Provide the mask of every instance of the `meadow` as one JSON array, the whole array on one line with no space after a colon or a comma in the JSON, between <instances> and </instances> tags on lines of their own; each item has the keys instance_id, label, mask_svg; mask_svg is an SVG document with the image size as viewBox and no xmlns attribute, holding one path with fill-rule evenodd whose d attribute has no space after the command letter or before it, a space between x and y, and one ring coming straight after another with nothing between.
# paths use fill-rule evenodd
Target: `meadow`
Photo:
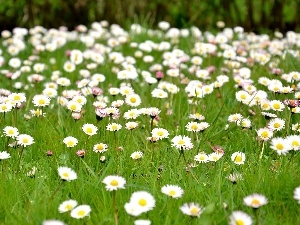
<instances>
[{"instance_id":1,"label":"meadow","mask_svg":"<svg viewBox=\"0 0 300 225\"><path fill-rule=\"evenodd\" d=\"M300 49L300 34L292 31L286 33L258 34L245 32L242 27L226 27L219 21L217 31L204 31L194 27L178 30L162 20L154 30L134 23L127 31L118 25L102 21L92 23L90 27L79 25L73 31L62 27L58 29L46 29L39 25L30 29L16 28L12 31L2 31L0 42L0 168L1 172L0 189L0 224L32 224L55 225L100 224L129 225L196 224L265 225L300 224L300 152Z\"/></svg>"}]
</instances>

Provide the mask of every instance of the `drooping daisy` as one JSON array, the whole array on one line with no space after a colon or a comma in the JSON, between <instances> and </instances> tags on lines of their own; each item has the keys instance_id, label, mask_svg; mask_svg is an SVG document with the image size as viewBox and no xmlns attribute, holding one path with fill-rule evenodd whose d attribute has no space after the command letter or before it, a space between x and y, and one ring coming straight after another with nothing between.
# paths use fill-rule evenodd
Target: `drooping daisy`
<instances>
[{"instance_id":1,"label":"drooping daisy","mask_svg":"<svg viewBox=\"0 0 300 225\"><path fill-rule=\"evenodd\" d=\"M236 124L237 121L242 119L242 115L238 113L237 114L233 114L228 117L228 122L235 122Z\"/></svg>"},{"instance_id":2,"label":"drooping daisy","mask_svg":"<svg viewBox=\"0 0 300 225\"><path fill-rule=\"evenodd\" d=\"M75 171L74 172L71 168L65 167L58 167L58 173L62 180L65 181L71 181L77 179L77 175Z\"/></svg>"},{"instance_id":3,"label":"drooping daisy","mask_svg":"<svg viewBox=\"0 0 300 225\"><path fill-rule=\"evenodd\" d=\"M103 183L107 186L105 187L107 191L112 191L120 189L125 189L126 180L123 177L115 175L108 175L110 176L106 176L103 180L102 183Z\"/></svg>"},{"instance_id":4,"label":"drooping daisy","mask_svg":"<svg viewBox=\"0 0 300 225\"><path fill-rule=\"evenodd\" d=\"M291 150L296 150L294 151L300 150L300 135L289 135L291 136L287 136L286 139L290 146L291 146Z\"/></svg>"},{"instance_id":5,"label":"drooping daisy","mask_svg":"<svg viewBox=\"0 0 300 225\"><path fill-rule=\"evenodd\" d=\"M128 130L132 130L137 128L138 127L138 123L136 122L128 122L125 124L125 128Z\"/></svg>"},{"instance_id":6,"label":"drooping daisy","mask_svg":"<svg viewBox=\"0 0 300 225\"><path fill-rule=\"evenodd\" d=\"M193 119L197 121L198 120L203 120L206 118L204 116L198 113L194 113L196 114L191 114L190 113L189 118Z\"/></svg>"},{"instance_id":7,"label":"drooping daisy","mask_svg":"<svg viewBox=\"0 0 300 225\"><path fill-rule=\"evenodd\" d=\"M73 147L77 145L78 141L75 137L69 136L63 139L63 143L65 143L67 147Z\"/></svg>"},{"instance_id":8,"label":"drooping daisy","mask_svg":"<svg viewBox=\"0 0 300 225\"><path fill-rule=\"evenodd\" d=\"M81 205L79 206L78 206L71 211L70 215L72 218L79 219L83 218L89 215L91 211L91 207L88 205Z\"/></svg>"},{"instance_id":9,"label":"drooping daisy","mask_svg":"<svg viewBox=\"0 0 300 225\"><path fill-rule=\"evenodd\" d=\"M291 150L291 146L289 142L285 139L281 137L271 138L271 143L270 148L277 152L280 155L284 155L290 151Z\"/></svg>"},{"instance_id":10,"label":"drooping daisy","mask_svg":"<svg viewBox=\"0 0 300 225\"><path fill-rule=\"evenodd\" d=\"M208 155L208 157L209 161L214 162L215 162L222 158L223 154L215 152L211 153Z\"/></svg>"},{"instance_id":11,"label":"drooping daisy","mask_svg":"<svg viewBox=\"0 0 300 225\"><path fill-rule=\"evenodd\" d=\"M273 137L273 131L271 129L267 128L261 128L257 130L257 135L259 140L266 141Z\"/></svg>"},{"instance_id":12,"label":"drooping daisy","mask_svg":"<svg viewBox=\"0 0 300 225\"><path fill-rule=\"evenodd\" d=\"M173 198L181 198L184 192L184 190L180 187L177 185L166 185L162 187L161 190L162 193L167 195Z\"/></svg>"},{"instance_id":13,"label":"drooping daisy","mask_svg":"<svg viewBox=\"0 0 300 225\"><path fill-rule=\"evenodd\" d=\"M190 202L192 203L186 203L180 207L180 210L183 212L181 213L191 216L201 217L200 216L202 213L204 209L201 207L200 207L198 203Z\"/></svg>"},{"instance_id":14,"label":"drooping daisy","mask_svg":"<svg viewBox=\"0 0 300 225\"><path fill-rule=\"evenodd\" d=\"M141 151L136 151L134 152L129 156L133 159L136 160L137 160L141 158L142 158L143 154Z\"/></svg>"},{"instance_id":15,"label":"drooping daisy","mask_svg":"<svg viewBox=\"0 0 300 225\"><path fill-rule=\"evenodd\" d=\"M143 210L140 206L139 208L139 205L131 203L130 201L129 203L125 203L124 207L127 214L131 215L132 216L138 216L142 214L143 213L142 209Z\"/></svg>"},{"instance_id":16,"label":"drooping daisy","mask_svg":"<svg viewBox=\"0 0 300 225\"><path fill-rule=\"evenodd\" d=\"M34 140L32 136L25 134L22 134L18 135L16 139L19 146L20 145L24 147L31 145L34 143Z\"/></svg>"},{"instance_id":17,"label":"drooping daisy","mask_svg":"<svg viewBox=\"0 0 300 225\"><path fill-rule=\"evenodd\" d=\"M159 114L161 111L161 110L155 107L152 107L148 108L144 108L144 112L142 114L148 115L152 118L154 118L159 115Z\"/></svg>"},{"instance_id":18,"label":"drooping daisy","mask_svg":"<svg viewBox=\"0 0 300 225\"><path fill-rule=\"evenodd\" d=\"M3 130L4 135L8 137L14 138L18 136L19 132L17 128L15 127L10 126L6 126Z\"/></svg>"},{"instance_id":19,"label":"drooping daisy","mask_svg":"<svg viewBox=\"0 0 300 225\"><path fill-rule=\"evenodd\" d=\"M241 126L243 128L251 128L251 120L247 118L243 118L243 119L237 121L237 126Z\"/></svg>"},{"instance_id":20,"label":"drooping daisy","mask_svg":"<svg viewBox=\"0 0 300 225\"><path fill-rule=\"evenodd\" d=\"M129 203L139 208L139 211L143 212L147 212L151 210L155 207L155 200L153 196L149 193L145 191L137 191L132 194L130 198L130 202Z\"/></svg>"},{"instance_id":21,"label":"drooping daisy","mask_svg":"<svg viewBox=\"0 0 300 225\"><path fill-rule=\"evenodd\" d=\"M58 209L60 213L64 213L65 212L70 211L78 205L76 204L78 204L76 200L70 199L71 200L67 200L63 202L60 204Z\"/></svg>"},{"instance_id":22,"label":"drooping daisy","mask_svg":"<svg viewBox=\"0 0 300 225\"><path fill-rule=\"evenodd\" d=\"M140 105L141 103L141 99L139 95L134 93L126 95L125 99L125 103L130 106L132 107L136 107Z\"/></svg>"},{"instance_id":23,"label":"drooping daisy","mask_svg":"<svg viewBox=\"0 0 300 225\"><path fill-rule=\"evenodd\" d=\"M160 140L164 138L168 138L169 134L169 133L166 129L162 128L155 128L151 131L152 137L158 138L156 139Z\"/></svg>"},{"instance_id":24,"label":"drooping daisy","mask_svg":"<svg viewBox=\"0 0 300 225\"><path fill-rule=\"evenodd\" d=\"M50 103L50 98L44 95L35 95L33 98L32 103L33 101L34 106L40 107L44 107L49 105Z\"/></svg>"},{"instance_id":25,"label":"drooping daisy","mask_svg":"<svg viewBox=\"0 0 300 225\"><path fill-rule=\"evenodd\" d=\"M98 129L95 125L91 124L84 124L82 127L82 129L87 135L92 136L96 134Z\"/></svg>"},{"instance_id":26,"label":"drooping daisy","mask_svg":"<svg viewBox=\"0 0 300 225\"><path fill-rule=\"evenodd\" d=\"M247 214L241 211L234 211L229 217L229 225L252 225L252 221L251 217Z\"/></svg>"},{"instance_id":27,"label":"drooping daisy","mask_svg":"<svg viewBox=\"0 0 300 225\"><path fill-rule=\"evenodd\" d=\"M9 155L11 154L5 151L1 151L3 152L0 152L0 161L3 160L8 159L12 156Z\"/></svg>"},{"instance_id":28,"label":"drooping daisy","mask_svg":"<svg viewBox=\"0 0 300 225\"><path fill-rule=\"evenodd\" d=\"M236 152L231 155L231 159L235 164L239 165L244 164L246 157L244 153L242 152Z\"/></svg>"},{"instance_id":29,"label":"drooping daisy","mask_svg":"<svg viewBox=\"0 0 300 225\"><path fill-rule=\"evenodd\" d=\"M115 123L109 123L106 127L107 130L110 131L117 131L121 129L122 127L122 125Z\"/></svg>"},{"instance_id":30,"label":"drooping daisy","mask_svg":"<svg viewBox=\"0 0 300 225\"><path fill-rule=\"evenodd\" d=\"M256 194L253 194L246 196L243 200L244 205L254 208L258 208L262 206L267 204L268 202L268 200L264 195L255 193Z\"/></svg>"},{"instance_id":31,"label":"drooping daisy","mask_svg":"<svg viewBox=\"0 0 300 225\"><path fill-rule=\"evenodd\" d=\"M103 143L97 143L99 144L95 144L93 147L93 151L97 153L102 153L107 151L108 149L108 145Z\"/></svg>"},{"instance_id":32,"label":"drooping daisy","mask_svg":"<svg viewBox=\"0 0 300 225\"><path fill-rule=\"evenodd\" d=\"M193 148L193 143L191 142L191 138L187 137L188 136L179 135L177 136L176 136L171 140L172 144L172 146L180 150L191 150L189 149Z\"/></svg>"},{"instance_id":33,"label":"drooping daisy","mask_svg":"<svg viewBox=\"0 0 300 225\"><path fill-rule=\"evenodd\" d=\"M285 125L285 120L284 120L280 118L273 118L275 119L271 119L268 124L267 126L272 130L276 131L280 131L280 130L284 129Z\"/></svg>"},{"instance_id":34,"label":"drooping daisy","mask_svg":"<svg viewBox=\"0 0 300 225\"><path fill-rule=\"evenodd\" d=\"M198 154L194 156L194 160L200 163L204 163L209 162L209 158L207 154L203 152L202 152L198 153Z\"/></svg>"},{"instance_id":35,"label":"drooping daisy","mask_svg":"<svg viewBox=\"0 0 300 225\"><path fill-rule=\"evenodd\" d=\"M235 172L230 174L227 176L227 179L233 183L234 184L235 184L238 182L236 181L243 180L242 174Z\"/></svg>"}]
</instances>

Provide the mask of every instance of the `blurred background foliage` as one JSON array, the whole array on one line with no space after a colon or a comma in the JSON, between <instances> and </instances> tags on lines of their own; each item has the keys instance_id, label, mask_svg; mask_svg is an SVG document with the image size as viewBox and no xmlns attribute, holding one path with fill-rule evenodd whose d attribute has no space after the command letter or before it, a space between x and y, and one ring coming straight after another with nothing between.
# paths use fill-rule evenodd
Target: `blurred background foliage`
<instances>
[{"instance_id":1,"label":"blurred background foliage","mask_svg":"<svg viewBox=\"0 0 300 225\"><path fill-rule=\"evenodd\" d=\"M88 25L95 21L107 20L110 23L116 23L124 27L128 26L133 23L147 24L148 27L155 27L158 22L163 20L170 22L172 26L180 28L193 25L197 26L201 29L211 29L216 27L216 21L224 21L227 27L243 26L247 31L262 32L276 29L283 32L290 30L300 30L300 0L205 0L142 0L0 0L0 30L6 29L10 30L16 27L25 27L29 28L37 25L41 25L47 28L57 28L62 25L72 29L78 24Z\"/></svg>"}]
</instances>

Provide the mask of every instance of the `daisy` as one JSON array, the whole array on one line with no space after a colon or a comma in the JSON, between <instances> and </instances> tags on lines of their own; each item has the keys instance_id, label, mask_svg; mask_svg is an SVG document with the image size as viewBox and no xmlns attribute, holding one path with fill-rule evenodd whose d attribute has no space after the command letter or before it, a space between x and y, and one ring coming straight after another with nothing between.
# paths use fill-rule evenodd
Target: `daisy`
<instances>
[{"instance_id":1,"label":"daisy","mask_svg":"<svg viewBox=\"0 0 300 225\"><path fill-rule=\"evenodd\" d=\"M186 203L180 207L180 209L184 215L185 214L191 216L195 216L200 217L200 216L202 213L204 209L201 207L200 207L198 203L190 202L192 203Z\"/></svg>"},{"instance_id":2,"label":"daisy","mask_svg":"<svg viewBox=\"0 0 300 225\"><path fill-rule=\"evenodd\" d=\"M81 95L77 95L76 97L75 95L71 101L76 102L83 106L84 105L85 105L87 101L86 97Z\"/></svg>"},{"instance_id":3,"label":"daisy","mask_svg":"<svg viewBox=\"0 0 300 225\"><path fill-rule=\"evenodd\" d=\"M267 204L268 202L268 200L264 195L260 194L256 194L256 193L245 197L243 200L244 205L254 208L258 208L262 206Z\"/></svg>"},{"instance_id":4,"label":"daisy","mask_svg":"<svg viewBox=\"0 0 300 225\"><path fill-rule=\"evenodd\" d=\"M251 120L247 118L243 118L243 119L237 121L237 126L240 126L244 128L251 128Z\"/></svg>"},{"instance_id":5,"label":"daisy","mask_svg":"<svg viewBox=\"0 0 300 225\"><path fill-rule=\"evenodd\" d=\"M129 202L130 203L125 203L124 207L127 214L131 215L132 216L138 216L143 213L143 209L137 205Z\"/></svg>"},{"instance_id":6,"label":"daisy","mask_svg":"<svg viewBox=\"0 0 300 225\"><path fill-rule=\"evenodd\" d=\"M169 97L168 96L168 93L161 89L157 88L155 88L151 93L152 97L157 98L162 98L160 99L165 98Z\"/></svg>"},{"instance_id":7,"label":"daisy","mask_svg":"<svg viewBox=\"0 0 300 225\"><path fill-rule=\"evenodd\" d=\"M46 220L42 222L42 225L67 225L63 222L58 220Z\"/></svg>"},{"instance_id":8,"label":"daisy","mask_svg":"<svg viewBox=\"0 0 300 225\"><path fill-rule=\"evenodd\" d=\"M145 191L137 191L132 194L130 198L130 202L128 202L136 207L138 207L140 212L147 212L151 210L155 207L155 200L153 196L149 193Z\"/></svg>"},{"instance_id":9,"label":"daisy","mask_svg":"<svg viewBox=\"0 0 300 225\"><path fill-rule=\"evenodd\" d=\"M189 149L193 148L193 143L191 142L191 138L190 138L186 136L178 135L179 136L175 136L171 141L172 143L172 147L174 147L181 150L191 150Z\"/></svg>"},{"instance_id":10,"label":"daisy","mask_svg":"<svg viewBox=\"0 0 300 225\"><path fill-rule=\"evenodd\" d=\"M103 143L97 143L99 144L95 144L93 147L93 151L97 153L102 153L107 151L108 149L108 145Z\"/></svg>"},{"instance_id":11,"label":"daisy","mask_svg":"<svg viewBox=\"0 0 300 225\"><path fill-rule=\"evenodd\" d=\"M140 219L141 220L136 220L134 221L134 225L151 225L151 221L150 220L146 220Z\"/></svg>"},{"instance_id":12,"label":"daisy","mask_svg":"<svg viewBox=\"0 0 300 225\"><path fill-rule=\"evenodd\" d=\"M267 128L261 128L257 130L258 139L264 141L266 141L273 137L273 131L271 129Z\"/></svg>"},{"instance_id":13,"label":"daisy","mask_svg":"<svg viewBox=\"0 0 300 225\"><path fill-rule=\"evenodd\" d=\"M270 103L271 109L275 111L283 111L283 110L285 107L284 103L280 102L282 101L276 100L272 100Z\"/></svg>"},{"instance_id":14,"label":"daisy","mask_svg":"<svg viewBox=\"0 0 300 225\"><path fill-rule=\"evenodd\" d=\"M58 209L60 213L64 213L65 212L70 211L76 207L78 203L76 202L78 201L74 200L70 199L71 200L67 200L63 202L60 204Z\"/></svg>"},{"instance_id":15,"label":"daisy","mask_svg":"<svg viewBox=\"0 0 300 225\"><path fill-rule=\"evenodd\" d=\"M125 103L130 106L133 107L139 106L141 103L141 99L139 95L134 93L126 95L125 99Z\"/></svg>"},{"instance_id":16,"label":"daisy","mask_svg":"<svg viewBox=\"0 0 300 225\"><path fill-rule=\"evenodd\" d=\"M277 115L272 113L265 112L261 112L261 116L262 114L266 119L277 118Z\"/></svg>"},{"instance_id":17,"label":"daisy","mask_svg":"<svg viewBox=\"0 0 300 225\"><path fill-rule=\"evenodd\" d=\"M26 100L26 98L25 93L11 93L8 97L8 99L12 102L16 104L25 102Z\"/></svg>"},{"instance_id":18,"label":"daisy","mask_svg":"<svg viewBox=\"0 0 300 225\"><path fill-rule=\"evenodd\" d=\"M57 84L61 86L66 87L71 85L71 83L70 79L63 77L59 77L56 81Z\"/></svg>"},{"instance_id":19,"label":"daisy","mask_svg":"<svg viewBox=\"0 0 300 225\"><path fill-rule=\"evenodd\" d=\"M118 88L112 87L108 89L110 95L115 96L119 94L120 93L120 89Z\"/></svg>"},{"instance_id":20,"label":"daisy","mask_svg":"<svg viewBox=\"0 0 300 225\"><path fill-rule=\"evenodd\" d=\"M128 130L132 130L137 128L138 127L138 123L136 122L128 122L125 124L125 128Z\"/></svg>"},{"instance_id":21,"label":"daisy","mask_svg":"<svg viewBox=\"0 0 300 225\"><path fill-rule=\"evenodd\" d=\"M96 134L98 129L95 125L91 124L84 124L82 127L82 129L87 135L92 136Z\"/></svg>"},{"instance_id":22,"label":"daisy","mask_svg":"<svg viewBox=\"0 0 300 225\"><path fill-rule=\"evenodd\" d=\"M293 196L295 200L299 201L298 202L299 205L300 203L300 186L296 188L295 188L294 192L294 196Z\"/></svg>"},{"instance_id":23,"label":"daisy","mask_svg":"<svg viewBox=\"0 0 300 225\"><path fill-rule=\"evenodd\" d=\"M19 135L19 132L17 128L15 127L10 126L6 126L3 130L4 135L8 137L15 138Z\"/></svg>"},{"instance_id":24,"label":"daisy","mask_svg":"<svg viewBox=\"0 0 300 225\"><path fill-rule=\"evenodd\" d=\"M0 112L3 113L10 112L12 110L13 106L10 102L6 102L4 103L0 103Z\"/></svg>"},{"instance_id":25,"label":"daisy","mask_svg":"<svg viewBox=\"0 0 300 225\"><path fill-rule=\"evenodd\" d=\"M109 123L106 127L107 130L110 131L114 131L114 132L119 130L123 127L119 124L115 123Z\"/></svg>"},{"instance_id":26,"label":"daisy","mask_svg":"<svg viewBox=\"0 0 300 225\"><path fill-rule=\"evenodd\" d=\"M214 162L218 161L218 160L224 155L216 152L214 152L208 155L208 157L209 161Z\"/></svg>"},{"instance_id":27,"label":"daisy","mask_svg":"<svg viewBox=\"0 0 300 225\"><path fill-rule=\"evenodd\" d=\"M34 141L33 137L29 136L31 135L23 134L19 134L21 135L18 135L16 139L19 146L20 145L24 147L31 145L35 142Z\"/></svg>"},{"instance_id":28,"label":"daisy","mask_svg":"<svg viewBox=\"0 0 300 225\"><path fill-rule=\"evenodd\" d=\"M82 108L82 105L77 102L73 101L69 101L67 104L67 108L73 112L80 112Z\"/></svg>"},{"instance_id":29,"label":"daisy","mask_svg":"<svg viewBox=\"0 0 300 225\"><path fill-rule=\"evenodd\" d=\"M205 163L209 162L209 158L207 154L203 152L198 153L195 157L194 155L194 160L200 163Z\"/></svg>"},{"instance_id":30,"label":"daisy","mask_svg":"<svg viewBox=\"0 0 300 225\"><path fill-rule=\"evenodd\" d=\"M232 212L232 213L229 218L229 225L252 225L252 221L251 217L247 214L241 211L236 211Z\"/></svg>"},{"instance_id":31,"label":"daisy","mask_svg":"<svg viewBox=\"0 0 300 225\"><path fill-rule=\"evenodd\" d=\"M40 107L44 107L49 105L50 103L50 98L44 95L35 95L33 98L32 103L33 101L34 106Z\"/></svg>"},{"instance_id":32,"label":"daisy","mask_svg":"<svg viewBox=\"0 0 300 225\"><path fill-rule=\"evenodd\" d=\"M126 180L123 177L115 175L111 175L107 176L103 179L102 184L103 182L106 186L106 190L108 191L112 191L120 189L125 189Z\"/></svg>"},{"instance_id":33,"label":"daisy","mask_svg":"<svg viewBox=\"0 0 300 225\"><path fill-rule=\"evenodd\" d=\"M128 111L124 113L123 117L126 119L135 119L140 115L140 111L137 109L132 109L128 110Z\"/></svg>"},{"instance_id":34,"label":"daisy","mask_svg":"<svg viewBox=\"0 0 300 225\"><path fill-rule=\"evenodd\" d=\"M161 110L155 107L152 107L148 108L143 108L145 109L143 114L149 115L151 118L156 118L154 117L158 116L161 111Z\"/></svg>"},{"instance_id":35,"label":"daisy","mask_svg":"<svg viewBox=\"0 0 300 225\"><path fill-rule=\"evenodd\" d=\"M75 71L76 67L76 65L72 62L68 61L67 60L64 64L63 68L65 71L70 73Z\"/></svg>"},{"instance_id":36,"label":"daisy","mask_svg":"<svg viewBox=\"0 0 300 225\"><path fill-rule=\"evenodd\" d=\"M47 96L49 98L55 98L57 95L57 90L53 88L45 88L42 93L43 93L43 95Z\"/></svg>"},{"instance_id":37,"label":"daisy","mask_svg":"<svg viewBox=\"0 0 300 225\"><path fill-rule=\"evenodd\" d=\"M267 127L274 131L279 131L283 129L284 129L285 125L285 120L284 120L280 118L273 118L275 119L271 119L268 124Z\"/></svg>"},{"instance_id":38,"label":"daisy","mask_svg":"<svg viewBox=\"0 0 300 225\"><path fill-rule=\"evenodd\" d=\"M120 92L122 96L126 96L134 93L134 91L132 87L128 86L123 86L121 87L120 88Z\"/></svg>"},{"instance_id":39,"label":"daisy","mask_svg":"<svg viewBox=\"0 0 300 225\"><path fill-rule=\"evenodd\" d=\"M75 137L69 136L63 139L63 143L65 143L67 147L73 147L77 145L78 141Z\"/></svg>"},{"instance_id":40,"label":"daisy","mask_svg":"<svg viewBox=\"0 0 300 225\"><path fill-rule=\"evenodd\" d=\"M180 187L177 185L166 185L162 187L161 190L162 193L167 195L173 198L181 198L184 192L184 190Z\"/></svg>"},{"instance_id":41,"label":"daisy","mask_svg":"<svg viewBox=\"0 0 300 225\"><path fill-rule=\"evenodd\" d=\"M231 159L235 164L239 165L244 164L245 160L246 157L244 153L240 152L236 152L231 155Z\"/></svg>"},{"instance_id":42,"label":"daisy","mask_svg":"<svg viewBox=\"0 0 300 225\"><path fill-rule=\"evenodd\" d=\"M203 120L206 118L204 116L198 113L194 113L196 114L191 114L190 113L189 118L193 119L197 121L198 120Z\"/></svg>"},{"instance_id":43,"label":"daisy","mask_svg":"<svg viewBox=\"0 0 300 225\"><path fill-rule=\"evenodd\" d=\"M169 134L169 133L166 129L160 128L155 128L151 131L152 137L158 138L156 139L160 140L164 138L168 138Z\"/></svg>"},{"instance_id":44,"label":"daisy","mask_svg":"<svg viewBox=\"0 0 300 225\"><path fill-rule=\"evenodd\" d=\"M206 129L210 126L209 123L205 122L201 122L199 123L200 131L204 131Z\"/></svg>"},{"instance_id":45,"label":"daisy","mask_svg":"<svg viewBox=\"0 0 300 225\"><path fill-rule=\"evenodd\" d=\"M238 182L236 181L243 180L242 174L235 172L233 173L228 175L227 179L233 183L234 184L235 184Z\"/></svg>"},{"instance_id":46,"label":"daisy","mask_svg":"<svg viewBox=\"0 0 300 225\"><path fill-rule=\"evenodd\" d=\"M11 156L9 155L11 154L5 151L1 151L3 152L0 152L0 161L6 159L10 158Z\"/></svg>"},{"instance_id":47,"label":"daisy","mask_svg":"<svg viewBox=\"0 0 300 225\"><path fill-rule=\"evenodd\" d=\"M290 151L291 150L291 146L289 142L285 139L280 137L276 137L276 138L271 139L271 143L270 148L277 152L280 155L284 155Z\"/></svg>"},{"instance_id":48,"label":"daisy","mask_svg":"<svg viewBox=\"0 0 300 225\"><path fill-rule=\"evenodd\" d=\"M58 167L58 173L62 180L65 181L71 181L77 179L77 175L76 172L74 172L71 168L65 167Z\"/></svg>"},{"instance_id":49,"label":"daisy","mask_svg":"<svg viewBox=\"0 0 300 225\"><path fill-rule=\"evenodd\" d=\"M228 122L235 122L236 124L237 121L242 119L242 115L238 113L237 114L233 114L228 117Z\"/></svg>"},{"instance_id":50,"label":"daisy","mask_svg":"<svg viewBox=\"0 0 300 225\"><path fill-rule=\"evenodd\" d=\"M142 158L143 154L141 151L136 151L134 152L129 156L133 159L136 160L137 160L141 158Z\"/></svg>"},{"instance_id":51,"label":"daisy","mask_svg":"<svg viewBox=\"0 0 300 225\"><path fill-rule=\"evenodd\" d=\"M300 150L300 136L298 135L289 135L291 136L287 136L286 139L291 148L291 150L296 150L294 151Z\"/></svg>"},{"instance_id":52,"label":"daisy","mask_svg":"<svg viewBox=\"0 0 300 225\"><path fill-rule=\"evenodd\" d=\"M201 128L199 123L197 122L190 122L185 126L187 131L198 132L202 129L199 128Z\"/></svg>"},{"instance_id":53,"label":"daisy","mask_svg":"<svg viewBox=\"0 0 300 225\"><path fill-rule=\"evenodd\" d=\"M91 211L91 207L88 205L81 205L79 206L78 206L71 211L70 215L72 218L79 219L83 218L89 215Z\"/></svg>"}]
</instances>

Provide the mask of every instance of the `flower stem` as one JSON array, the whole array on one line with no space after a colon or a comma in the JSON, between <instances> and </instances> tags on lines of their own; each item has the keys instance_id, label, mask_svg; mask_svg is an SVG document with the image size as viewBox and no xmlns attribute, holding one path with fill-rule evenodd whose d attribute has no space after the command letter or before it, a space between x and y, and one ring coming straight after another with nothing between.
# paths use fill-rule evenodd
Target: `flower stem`
<instances>
[{"instance_id":1,"label":"flower stem","mask_svg":"<svg viewBox=\"0 0 300 225\"><path fill-rule=\"evenodd\" d=\"M54 196L58 191L61 187L63 183L63 181L61 181L61 182L52 194L49 199L51 199L49 200L53 199Z\"/></svg>"},{"instance_id":2,"label":"flower stem","mask_svg":"<svg viewBox=\"0 0 300 225\"><path fill-rule=\"evenodd\" d=\"M264 146L265 148L264 143L265 143L263 140L262 145L262 149L259 156L259 160L261 160L263 156L264 150Z\"/></svg>"},{"instance_id":3,"label":"flower stem","mask_svg":"<svg viewBox=\"0 0 300 225\"><path fill-rule=\"evenodd\" d=\"M18 162L17 172L15 173L18 173L20 169L20 164L23 153L24 149L24 145L21 150Z\"/></svg>"},{"instance_id":4,"label":"flower stem","mask_svg":"<svg viewBox=\"0 0 300 225\"><path fill-rule=\"evenodd\" d=\"M117 192L113 191L113 201L114 215L115 225L118 225L118 211L116 203L116 193Z\"/></svg>"}]
</instances>

